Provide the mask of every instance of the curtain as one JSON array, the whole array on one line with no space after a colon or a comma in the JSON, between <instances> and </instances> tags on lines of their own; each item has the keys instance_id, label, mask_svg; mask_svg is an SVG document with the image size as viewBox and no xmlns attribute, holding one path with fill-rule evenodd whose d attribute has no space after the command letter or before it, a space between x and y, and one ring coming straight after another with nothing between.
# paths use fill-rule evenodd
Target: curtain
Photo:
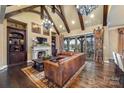
<instances>
[{"instance_id":1,"label":"curtain","mask_svg":"<svg viewBox=\"0 0 124 93\"><path fill-rule=\"evenodd\" d=\"M62 34L60 37L60 46L62 48L60 48L62 52L64 49L64 36Z\"/></svg>"},{"instance_id":2,"label":"curtain","mask_svg":"<svg viewBox=\"0 0 124 93\"><path fill-rule=\"evenodd\" d=\"M64 37L61 33L61 35L56 35L56 47L58 52L60 52L64 50Z\"/></svg>"},{"instance_id":3,"label":"curtain","mask_svg":"<svg viewBox=\"0 0 124 93\"><path fill-rule=\"evenodd\" d=\"M124 28L119 28L118 31L119 35L118 44L118 51L121 55L124 51Z\"/></svg>"}]
</instances>

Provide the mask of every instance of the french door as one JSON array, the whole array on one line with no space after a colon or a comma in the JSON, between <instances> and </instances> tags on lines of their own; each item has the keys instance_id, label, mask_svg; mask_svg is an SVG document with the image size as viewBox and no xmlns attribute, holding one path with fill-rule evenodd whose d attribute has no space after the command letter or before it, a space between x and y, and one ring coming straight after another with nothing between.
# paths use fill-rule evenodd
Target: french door
<instances>
[{"instance_id":1,"label":"french door","mask_svg":"<svg viewBox=\"0 0 124 93\"><path fill-rule=\"evenodd\" d=\"M94 39L93 34L88 34L84 36L78 36L65 38L64 41L64 49L67 51L82 52L84 52L87 56L87 60L93 60L94 54Z\"/></svg>"},{"instance_id":2,"label":"french door","mask_svg":"<svg viewBox=\"0 0 124 93\"><path fill-rule=\"evenodd\" d=\"M92 61L94 58L94 39L93 35L87 35L84 42L84 46L83 44L85 50L84 50L87 55L87 60L91 61L90 60Z\"/></svg>"}]
</instances>

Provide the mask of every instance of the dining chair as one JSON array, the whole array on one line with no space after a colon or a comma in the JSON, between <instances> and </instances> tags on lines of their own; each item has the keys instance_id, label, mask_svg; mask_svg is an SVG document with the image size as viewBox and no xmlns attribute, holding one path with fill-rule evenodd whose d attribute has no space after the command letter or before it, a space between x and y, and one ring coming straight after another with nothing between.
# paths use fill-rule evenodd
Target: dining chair
<instances>
[{"instance_id":1,"label":"dining chair","mask_svg":"<svg viewBox=\"0 0 124 93\"><path fill-rule=\"evenodd\" d=\"M115 81L119 81L120 71L119 65L118 62L117 57L115 52L112 52L113 57L115 66L114 71L115 72L113 76L112 75L111 80Z\"/></svg>"},{"instance_id":2,"label":"dining chair","mask_svg":"<svg viewBox=\"0 0 124 93\"><path fill-rule=\"evenodd\" d=\"M118 65L120 69L124 72L124 63L123 63L121 55L118 53L116 53Z\"/></svg>"},{"instance_id":3,"label":"dining chair","mask_svg":"<svg viewBox=\"0 0 124 93\"><path fill-rule=\"evenodd\" d=\"M113 54L114 61L117 66L119 65L118 62L117 57L115 52L111 53Z\"/></svg>"},{"instance_id":4,"label":"dining chair","mask_svg":"<svg viewBox=\"0 0 124 93\"><path fill-rule=\"evenodd\" d=\"M119 68L122 70L119 72L120 77L119 75L120 78L119 79L120 84L124 87L124 63L122 59L122 57L119 53L115 54L117 55L117 59L119 64Z\"/></svg>"}]
</instances>

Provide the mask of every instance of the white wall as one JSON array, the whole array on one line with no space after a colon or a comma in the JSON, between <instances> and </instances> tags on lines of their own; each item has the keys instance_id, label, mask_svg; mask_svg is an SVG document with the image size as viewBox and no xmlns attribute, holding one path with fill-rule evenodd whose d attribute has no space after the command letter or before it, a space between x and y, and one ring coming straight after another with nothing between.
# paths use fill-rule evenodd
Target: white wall
<instances>
[{"instance_id":1,"label":"white wall","mask_svg":"<svg viewBox=\"0 0 124 93\"><path fill-rule=\"evenodd\" d=\"M106 62L110 62L108 61L109 59L109 48L110 44L109 43L109 34L108 27L104 27L104 31L105 29L104 34L104 43L103 47L104 53L103 51L104 57L104 61Z\"/></svg>"},{"instance_id":2,"label":"white wall","mask_svg":"<svg viewBox=\"0 0 124 93\"><path fill-rule=\"evenodd\" d=\"M108 26L109 38L109 58L112 58L112 51L117 52L118 52L118 28L124 27L124 12L121 12L124 10L124 6L122 5L112 5L109 10L107 22L108 22Z\"/></svg>"},{"instance_id":3,"label":"white wall","mask_svg":"<svg viewBox=\"0 0 124 93\"><path fill-rule=\"evenodd\" d=\"M120 28L124 27L124 24L123 26L119 26L111 27L108 28L110 38L109 36L110 44L109 48L110 46L109 51L109 57L112 58L112 51L117 52L118 52L118 37L119 39L118 35L119 36L118 32L118 28Z\"/></svg>"}]
</instances>

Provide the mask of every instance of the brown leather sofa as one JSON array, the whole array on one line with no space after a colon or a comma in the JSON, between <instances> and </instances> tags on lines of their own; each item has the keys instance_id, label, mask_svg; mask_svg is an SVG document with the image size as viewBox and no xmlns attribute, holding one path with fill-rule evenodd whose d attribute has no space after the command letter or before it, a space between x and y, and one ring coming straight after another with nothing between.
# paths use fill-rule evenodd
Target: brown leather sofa
<instances>
[{"instance_id":1,"label":"brown leather sofa","mask_svg":"<svg viewBox=\"0 0 124 93\"><path fill-rule=\"evenodd\" d=\"M63 87L74 74L84 65L85 61L85 54L81 53L77 53L67 52L66 53L62 53L57 56L62 56L62 59L57 62L53 62L49 60L45 61L44 64L44 69L46 78L47 78L57 84L58 86Z\"/></svg>"}]
</instances>

